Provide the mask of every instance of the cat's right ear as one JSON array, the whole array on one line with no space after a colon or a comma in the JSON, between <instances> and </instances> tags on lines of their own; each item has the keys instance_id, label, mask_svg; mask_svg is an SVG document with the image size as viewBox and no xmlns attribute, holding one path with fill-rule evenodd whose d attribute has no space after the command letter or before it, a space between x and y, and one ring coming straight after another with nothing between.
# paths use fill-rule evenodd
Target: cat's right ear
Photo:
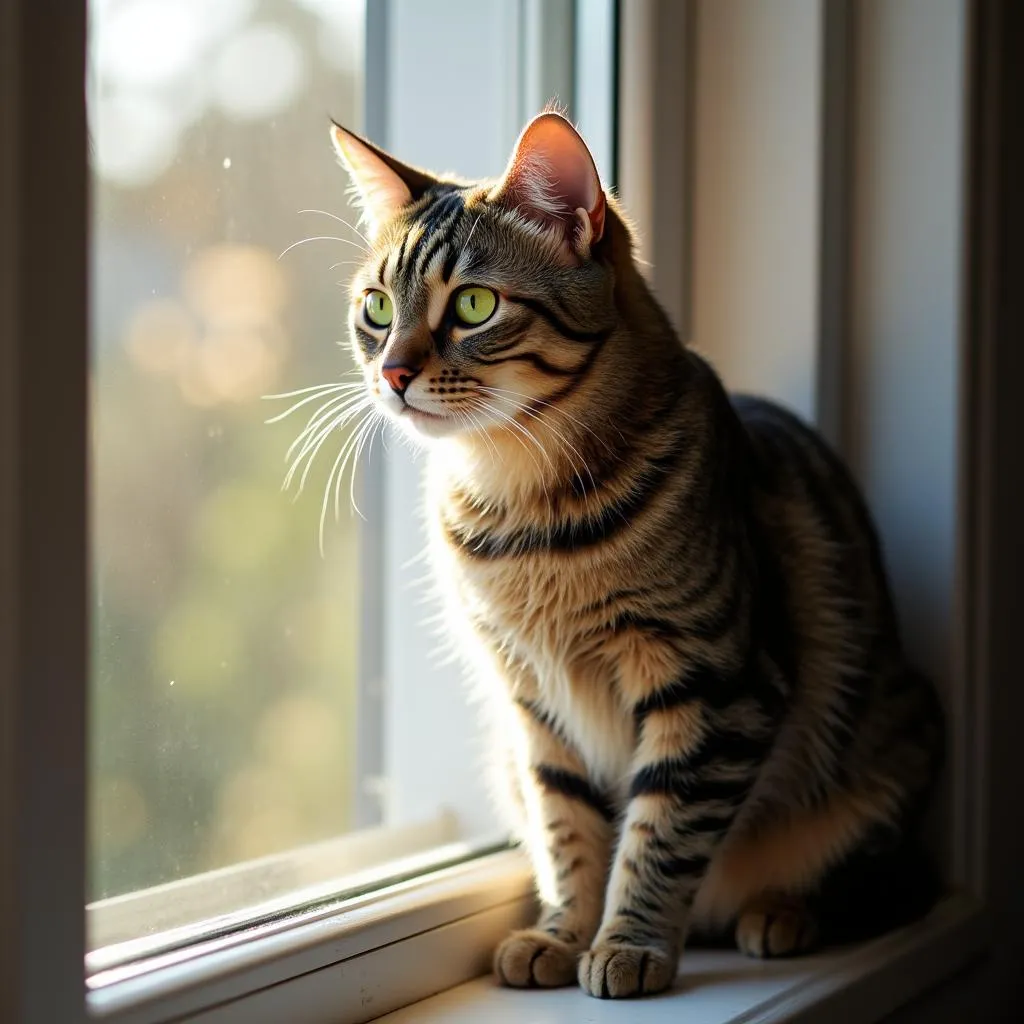
<instances>
[{"instance_id":1,"label":"cat's right ear","mask_svg":"<svg viewBox=\"0 0 1024 1024\"><path fill-rule=\"evenodd\" d=\"M363 219L373 235L385 223L396 215L401 208L417 200L436 180L423 172L402 163L356 134L333 122L330 132L333 147L340 161L350 175L357 200L362 208Z\"/></svg>"}]
</instances>

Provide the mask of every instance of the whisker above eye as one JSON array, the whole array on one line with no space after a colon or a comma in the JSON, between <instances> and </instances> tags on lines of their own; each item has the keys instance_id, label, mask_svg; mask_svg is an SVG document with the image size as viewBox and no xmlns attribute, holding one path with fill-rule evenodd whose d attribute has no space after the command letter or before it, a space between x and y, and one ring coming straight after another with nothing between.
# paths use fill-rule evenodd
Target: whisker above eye
<instances>
[{"instance_id":1,"label":"whisker above eye","mask_svg":"<svg viewBox=\"0 0 1024 1024\"><path fill-rule=\"evenodd\" d=\"M482 218L483 214L481 211L477 216L472 225L468 235L460 250L458 259L456 261L456 265L467 250L473 235Z\"/></svg>"},{"instance_id":2,"label":"whisker above eye","mask_svg":"<svg viewBox=\"0 0 1024 1024\"><path fill-rule=\"evenodd\" d=\"M351 222L340 216L324 210L312 208L298 210L298 214L312 213L326 216L334 220L353 231L361 238L368 248L370 247L370 242L362 232Z\"/></svg>"},{"instance_id":3,"label":"whisker above eye","mask_svg":"<svg viewBox=\"0 0 1024 1024\"><path fill-rule=\"evenodd\" d=\"M279 261L289 252L298 246L309 242L321 240L327 240L336 241L352 245L362 251L367 251L364 246L351 239L340 236L333 236L322 235L318 236L310 236L300 239L286 247L278 256L277 259Z\"/></svg>"}]
</instances>

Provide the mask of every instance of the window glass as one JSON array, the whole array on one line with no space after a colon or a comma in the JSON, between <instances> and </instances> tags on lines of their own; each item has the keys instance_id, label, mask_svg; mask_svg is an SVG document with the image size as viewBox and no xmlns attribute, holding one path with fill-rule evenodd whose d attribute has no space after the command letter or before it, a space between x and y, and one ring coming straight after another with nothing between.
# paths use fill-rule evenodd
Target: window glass
<instances>
[{"instance_id":1,"label":"window glass","mask_svg":"<svg viewBox=\"0 0 1024 1024\"><path fill-rule=\"evenodd\" d=\"M91 719L91 899L115 896L344 833L353 823L355 753L359 600L358 519L343 505L337 525L328 516L322 557L317 545L319 494L348 427L331 435L309 473L303 497L293 505L281 492L286 449L320 401L269 427L263 421L289 407L261 396L343 377L350 368L341 285L361 246L341 175L328 150L327 114L360 128L364 13L362 0L216 0L94 0L90 7L88 101L93 178L91 374L93 595Z\"/></svg>"},{"instance_id":2,"label":"window glass","mask_svg":"<svg viewBox=\"0 0 1024 1024\"><path fill-rule=\"evenodd\" d=\"M575 27L589 30L587 52L573 63L569 31L563 49L546 45L547 22L520 24L523 9L504 0L390 0L386 10L356 0L91 0L87 87L92 171L91 473L93 582L90 787L89 970L95 986L132 960L227 930L427 870L505 842L480 777L486 737L438 638L432 588L423 582L417 467L386 437L332 476L339 454L358 441L359 416L334 424L360 381L348 351L346 285L365 245L328 141L328 115L359 131L365 106L401 157L469 176L500 172L525 117L522 53L536 51L544 83L557 60L575 69L589 96L588 132L610 117L611 7L601 4ZM450 45L469 24L487 47ZM303 390L350 382L353 391Z\"/></svg>"}]
</instances>

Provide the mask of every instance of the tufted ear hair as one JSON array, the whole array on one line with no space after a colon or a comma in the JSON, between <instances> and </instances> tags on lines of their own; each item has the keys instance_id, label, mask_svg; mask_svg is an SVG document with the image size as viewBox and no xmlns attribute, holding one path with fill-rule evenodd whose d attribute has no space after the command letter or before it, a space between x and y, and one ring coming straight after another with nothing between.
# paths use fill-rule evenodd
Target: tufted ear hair
<instances>
[{"instance_id":1,"label":"tufted ear hair","mask_svg":"<svg viewBox=\"0 0 1024 1024\"><path fill-rule=\"evenodd\" d=\"M363 218L373 235L403 207L418 200L437 180L425 172L404 164L360 136L333 122L330 132L333 147L341 163L349 173L357 199L362 209Z\"/></svg>"},{"instance_id":2,"label":"tufted ear hair","mask_svg":"<svg viewBox=\"0 0 1024 1024\"><path fill-rule=\"evenodd\" d=\"M594 160L586 144L568 120L556 111L546 111L533 119L521 133L503 177L488 198L512 208L544 227L560 227L569 248L582 259L603 235L606 209L606 200Z\"/></svg>"}]
</instances>

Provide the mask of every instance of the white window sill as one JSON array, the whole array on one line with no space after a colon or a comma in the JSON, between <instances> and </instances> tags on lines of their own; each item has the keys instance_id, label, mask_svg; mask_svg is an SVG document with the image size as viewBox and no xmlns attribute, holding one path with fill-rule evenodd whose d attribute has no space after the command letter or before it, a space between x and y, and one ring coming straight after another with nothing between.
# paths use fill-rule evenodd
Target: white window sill
<instances>
[{"instance_id":1,"label":"white window sill","mask_svg":"<svg viewBox=\"0 0 1024 1024\"><path fill-rule=\"evenodd\" d=\"M756 961L728 951L690 950L682 959L674 988L662 996L626 1002L593 1000L574 988L546 991L517 991L497 987L489 977L482 977L376 1019L380 1024L494 1024L578 1024L582 1021L640 1024L740 1024L815 1022L862 1024L878 1020L982 955L987 941L986 916L975 900L957 894L944 900L926 920L866 944L789 961Z\"/></svg>"},{"instance_id":2,"label":"white window sill","mask_svg":"<svg viewBox=\"0 0 1024 1024\"><path fill-rule=\"evenodd\" d=\"M725 1022L814 1021L859 1024L879 1018L965 966L983 952L988 940L987 916L976 901L964 895L951 895L925 920L868 944L791 961L757 962L731 952L692 950L685 954L675 986L664 996L628 1002L600 1002L572 988L548 992L497 989L488 974L491 950L510 929L527 924L536 914L529 868L521 852L513 850L482 857L351 900L278 919L247 930L99 972L90 979L89 1014L110 1024L166 1024L170 1021L217 1024L357 1024L375 1020L396 1024L477 1024L553 1024L582 1021L721 1023Z\"/></svg>"}]
</instances>

